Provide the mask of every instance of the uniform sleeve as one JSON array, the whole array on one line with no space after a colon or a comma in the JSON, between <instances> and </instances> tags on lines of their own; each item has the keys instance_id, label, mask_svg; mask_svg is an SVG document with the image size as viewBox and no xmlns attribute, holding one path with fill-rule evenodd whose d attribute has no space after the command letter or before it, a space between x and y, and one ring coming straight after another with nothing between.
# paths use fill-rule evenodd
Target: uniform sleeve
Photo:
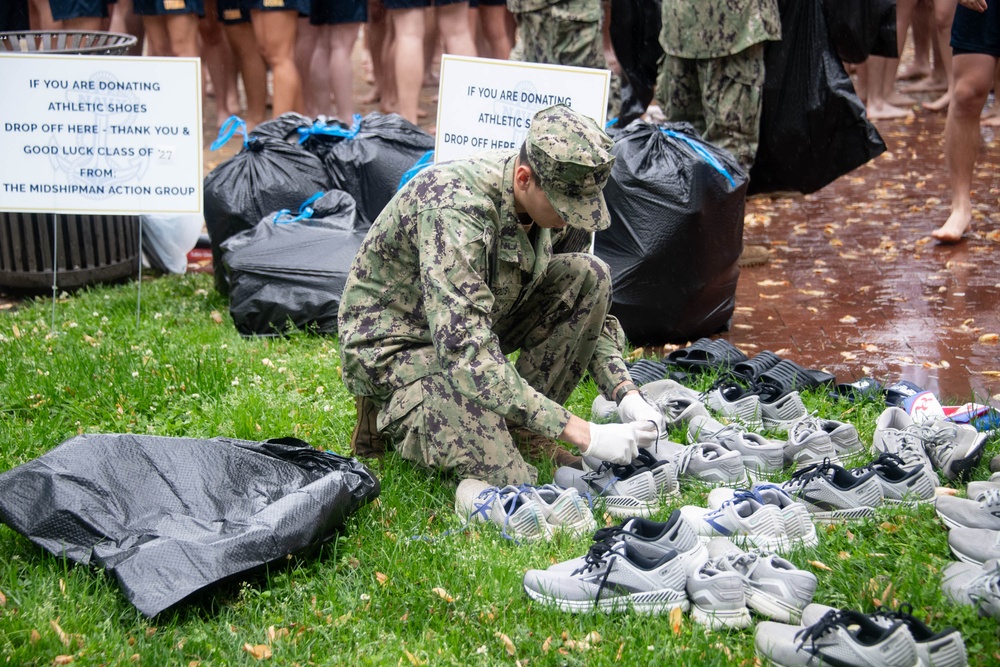
<instances>
[{"instance_id":1,"label":"uniform sleeve","mask_svg":"<svg viewBox=\"0 0 1000 667\"><path fill-rule=\"evenodd\" d=\"M501 350L499 342L492 330L492 309L494 300L487 281L489 266L487 251L492 245L493 226L461 211L437 209L421 212L418 222L421 285L432 342L443 371L458 392L484 408L550 437L557 437L569 422L570 414L566 409L537 391L523 380Z\"/></svg>"}]
</instances>

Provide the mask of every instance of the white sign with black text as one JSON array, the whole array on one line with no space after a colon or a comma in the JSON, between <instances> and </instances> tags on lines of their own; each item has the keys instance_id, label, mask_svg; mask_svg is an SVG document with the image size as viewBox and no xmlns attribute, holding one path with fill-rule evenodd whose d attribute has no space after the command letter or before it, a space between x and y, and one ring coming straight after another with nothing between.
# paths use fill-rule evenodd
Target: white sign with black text
<instances>
[{"instance_id":1,"label":"white sign with black text","mask_svg":"<svg viewBox=\"0 0 1000 667\"><path fill-rule=\"evenodd\" d=\"M200 59L194 58L171 58L8 54L0 55L0 78L4 90L0 102L0 211L91 214L202 213L203 201Z\"/></svg>"},{"instance_id":2,"label":"white sign with black text","mask_svg":"<svg viewBox=\"0 0 1000 667\"><path fill-rule=\"evenodd\" d=\"M440 162L463 157L482 150L501 149L517 150L524 141L533 115L537 110L556 104L562 103L593 119L603 128L605 123L611 72L604 70L445 55L441 58L439 96L436 132L435 161Z\"/></svg>"}]
</instances>

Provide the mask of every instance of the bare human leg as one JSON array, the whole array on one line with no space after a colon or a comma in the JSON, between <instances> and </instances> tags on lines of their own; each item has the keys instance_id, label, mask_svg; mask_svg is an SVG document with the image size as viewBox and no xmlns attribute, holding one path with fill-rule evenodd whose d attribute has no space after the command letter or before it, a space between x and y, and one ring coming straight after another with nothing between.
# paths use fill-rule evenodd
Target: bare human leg
<instances>
[{"instance_id":1,"label":"bare human leg","mask_svg":"<svg viewBox=\"0 0 1000 667\"><path fill-rule=\"evenodd\" d=\"M244 23L226 24L224 28L228 40L233 49L243 82L246 99L246 120L249 130L264 121L266 111L267 92L266 79L266 65L257 44L253 29L249 21Z\"/></svg>"},{"instance_id":2,"label":"bare human leg","mask_svg":"<svg viewBox=\"0 0 1000 667\"><path fill-rule=\"evenodd\" d=\"M350 124L356 109L353 97L353 72L351 58L360 28L362 24L358 23L348 23L329 26L326 35L328 41L329 51L328 63L330 75L330 85L336 105L337 117L346 123Z\"/></svg>"},{"instance_id":3,"label":"bare human leg","mask_svg":"<svg viewBox=\"0 0 1000 667\"><path fill-rule=\"evenodd\" d=\"M943 243L958 243L971 226L972 218L971 185L980 142L980 115L991 86L998 58L984 54L959 54L953 58L955 86L952 102L949 106L945 129L945 154L952 194L952 208L950 216L942 226L931 233L933 237Z\"/></svg>"},{"instance_id":4,"label":"bare human leg","mask_svg":"<svg viewBox=\"0 0 1000 667\"><path fill-rule=\"evenodd\" d=\"M944 72L947 82L947 87L943 95L931 102L923 103L923 107L932 111L940 111L947 108L951 100L953 84L952 63L952 56L950 44L951 28L958 0L934 0L934 15L935 35L939 46L941 61L941 68Z\"/></svg>"},{"instance_id":5,"label":"bare human leg","mask_svg":"<svg viewBox=\"0 0 1000 667\"><path fill-rule=\"evenodd\" d=\"M415 125L418 123L419 97L424 75L424 39L425 13L422 7L415 8L391 9L387 11L394 33L394 68L396 84L397 112L404 118Z\"/></svg>"},{"instance_id":6,"label":"bare human leg","mask_svg":"<svg viewBox=\"0 0 1000 667\"><path fill-rule=\"evenodd\" d=\"M302 112L304 106L301 79L296 66L294 57L297 28L297 12L293 10L266 11L251 9L252 23L257 40L265 60L272 70L274 79L274 89L272 105L274 117L290 111Z\"/></svg>"}]
</instances>

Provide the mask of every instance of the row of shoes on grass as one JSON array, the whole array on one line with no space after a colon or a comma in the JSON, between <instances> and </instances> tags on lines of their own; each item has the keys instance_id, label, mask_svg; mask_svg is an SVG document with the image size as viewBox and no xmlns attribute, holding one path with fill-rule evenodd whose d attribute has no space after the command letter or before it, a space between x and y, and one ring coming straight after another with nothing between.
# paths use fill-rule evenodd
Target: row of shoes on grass
<instances>
[{"instance_id":1,"label":"row of shoes on grass","mask_svg":"<svg viewBox=\"0 0 1000 667\"><path fill-rule=\"evenodd\" d=\"M692 619L712 629L748 627L751 622L750 609L767 618L794 621L811 601L817 586L816 575L798 568L788 560L773 552L751 548L745 550L723 536L706 542L680 510L675 510L666 522L658 522L639 517L630 518L616 526L597 531L585 555L541 569L527 570L522 585L528 596L540 604L572 613L596 611L613 612L635 611L652 614L665 614L675 609L692 610Z\"/></svg>"},{"instance_id":2,"label":"row of shoes on grass","mask_svg":"<svg viewBox=\"0 0 1000 667\"><path fill-rule=\"evenodd\" d=\"M960 632L950 627L935 631L913 615L911 606L904 604L897 610L882 608L871 614L813 603L803 609L799 625L766 620L756 625L754 641L755 651L762 663L782 667L825 665L883 665L887 667L963 667L969 663L966 648Z\"/></svg>"}]
</instances>

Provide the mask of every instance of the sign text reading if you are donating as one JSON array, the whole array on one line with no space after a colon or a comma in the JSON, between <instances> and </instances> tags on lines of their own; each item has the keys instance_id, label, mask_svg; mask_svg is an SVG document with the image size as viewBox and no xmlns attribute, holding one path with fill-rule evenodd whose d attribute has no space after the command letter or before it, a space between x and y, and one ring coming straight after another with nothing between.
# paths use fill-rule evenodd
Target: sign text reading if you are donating
<instances>
[{"instance_id":1,"label":"sign text reading if you are donating","mask_svg":"<svg viewBox=\"0 0 1000 667\"><path fill-rule=\"evenodd\" d=\"M0 81L4 81L4 95L0 97L0 162L0 211L125 214L154 213L199 213L202 208L202 155L200 63L196 58L139 58L50 54L42 55L9 54L0 56Z\"/></svg>"}]
</instances>

